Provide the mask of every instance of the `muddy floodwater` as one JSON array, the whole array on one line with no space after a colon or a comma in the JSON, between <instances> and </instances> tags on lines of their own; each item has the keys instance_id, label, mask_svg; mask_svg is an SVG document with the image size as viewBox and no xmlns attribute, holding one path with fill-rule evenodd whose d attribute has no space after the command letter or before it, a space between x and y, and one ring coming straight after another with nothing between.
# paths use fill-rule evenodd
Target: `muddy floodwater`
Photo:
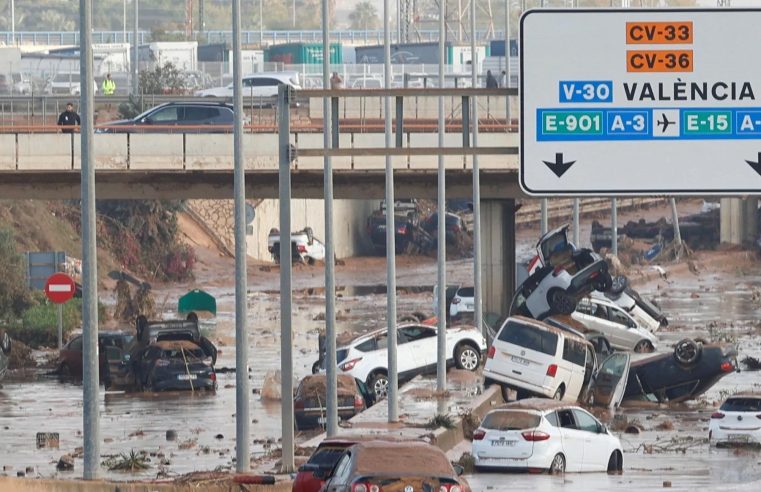
<instances>
[{"instance_id":1,"label":"muddy floodwater","mask_svg":"<svg viewBox=\"0 0 761 492\"><path fill-rule=\"evenodd\" d=\"M623 475L590 474L559 477L528 475L481 474L468 476L474 491L512 489L585 491L644 490L663 487L669 481L672 490L761 490L761 452L755 450L713 449L705 442L710 413L726 396L739 391L760 390L761 372L745 371L728 375L698 401L677 407L623 408L616 415L599 415L611 427L623 418L642 429L639 434L620 434L625 453ZM235 373L219 372L217 393L130 394L100 391L100 437L102 457L142 450L149 454L148 469L128 474L101 469L101 476L123 480L176 476L187 472L234 468L235 406ZM697 260L694 272L668 273L664 279L654 275L646 282L634 280L641 295L657 299L671 324L659 332L660 350L669 351L672 344L684 337L698 337L713 341L726 340L738 344L741 359L747 355L761 359L761 261L752 253L742 253L746 259L733 269L722 265L704 268ZM58 472L55 465L61 455L75 452L82 444L82 387L47 376L27 373L11 375L0 388L0 473L12 475L31 467L30 476L81 478L83 461L78 454L72 472ZM278 272L253 270L250 276L248 304L250 383L251 447L253 458L261 458L280 446L280 406L278 401L263 401L259 393L267 373L280 367ZM338 270L337 331L363 332L386 325L385 262L375 257ZM317 267L295 269L293 307L295 376L299 379L308 373L317 356L317 333L324 325L323 269ZM409 260L399 268L398 314L432 311L430 290L435 281L435 263L429 258ZM211 284L197 283L217 297L219 317L207 334L219 347L218 369L235 367L234 332L234 294L230 276ZM472 275L471 260L448 262L450 282L468 282ZM58 449L36 448L37 432L53 432L61 435ZM522 231L519 236L519 258L530 253L537 234ZM177 299L189 286L174 287L157 290L157 298ZM166 441L167 430L177 431L177 440ZM314 435L298 434L297 444Z\"/></svg>"}]
</instances>

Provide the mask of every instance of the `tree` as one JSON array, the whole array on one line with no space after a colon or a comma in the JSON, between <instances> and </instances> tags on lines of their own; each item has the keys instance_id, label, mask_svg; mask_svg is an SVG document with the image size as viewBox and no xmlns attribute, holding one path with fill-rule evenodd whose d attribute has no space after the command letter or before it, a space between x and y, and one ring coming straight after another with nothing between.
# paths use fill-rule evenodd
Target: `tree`
<instances>
[{"instance_id":1,"label":"tree","mask_svg":"<svg viewBox=\"0 0 761 492\"><path fill-rule=\"evenodd\" d=\"M365 30L378 28L380 24L380 19L376 7L369 1L365 0L357 4L354 9L349 15L352 29L363 29Z\"/></svg>"}]
</instances>

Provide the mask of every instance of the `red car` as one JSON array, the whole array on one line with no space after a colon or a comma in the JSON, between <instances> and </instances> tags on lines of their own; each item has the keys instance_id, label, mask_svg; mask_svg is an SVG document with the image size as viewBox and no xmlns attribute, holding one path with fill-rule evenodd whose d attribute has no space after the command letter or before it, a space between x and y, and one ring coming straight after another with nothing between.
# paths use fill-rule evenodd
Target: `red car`
<instances>
[{"instance_id":1,"label":"red car","mask_svg":"<svg viewBox=\"0 0 761 492\"><path fill-rule=\"evenodd\" d=\"M336 463L343 455L346 449L358 442L349 438L335 438L324 440L309 458L308 462L300 467L293 484L292 492L319 492L324 483L323 479L315 477L314 472L318 472L318 474L324 476L328 475Z\"/></svg>"}]
</instances>

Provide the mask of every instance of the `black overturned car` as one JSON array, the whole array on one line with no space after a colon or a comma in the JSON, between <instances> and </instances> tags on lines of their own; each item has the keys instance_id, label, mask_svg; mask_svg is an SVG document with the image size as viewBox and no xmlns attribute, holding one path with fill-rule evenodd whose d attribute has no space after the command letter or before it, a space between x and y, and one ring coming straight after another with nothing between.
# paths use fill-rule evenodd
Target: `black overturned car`
<instances>
[{"instance_id":1,"label":"black overturned car","mask_svg":"<svg viewBox=\"0 0 761 492\"><path fill-rule=\"evenodd\" d=\"M737 351L733 346L724 344L708 344L704 345L689 339L684 339L677 343L673 352L649 356L632 361L631 353L617 352L605 359L594 376L585 402L592 404L617 406L623 400L645 400L661 402L679 402L695 398L704 393L725 376L738 370Z\"/></svg>"}]
</instances>

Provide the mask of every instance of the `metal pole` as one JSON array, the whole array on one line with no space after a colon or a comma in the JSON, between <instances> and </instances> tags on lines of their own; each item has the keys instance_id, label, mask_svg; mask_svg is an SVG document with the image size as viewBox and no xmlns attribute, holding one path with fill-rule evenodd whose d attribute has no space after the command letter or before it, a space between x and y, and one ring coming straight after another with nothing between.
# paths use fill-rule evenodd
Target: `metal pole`
<instances>
[{"instance_id":1,"label":"metal pole","mask_svg":"<svg viewBox=\"0 0 761 492\"><path fill-rule=\"evenodd\" d=\"M15 0L11 0L10 3L10 7L11 13L10 11L11 21L11 41L12 45L16 45L15 30L16 30L15 25Z\"/></svg>"},{"instance_id":2,"label":"metal pole","mask_svg":"<svg viewBox=\"0 0 761 492\"><path fill-rule=\"evenodd\" d=\"M263 38L263 29L264 25L263 12L263 0L259 0L259 18L260 22L259 31L260 43L260 47L263 47L264 43Z\"/></svg>"},{"instance_id":3,"label":"metal pole","mask_svg":"<svg viewBox=\"0 0 761 492\"><path fill-rule=\"evenodd\" d=\"M81 95L81 222L82 226L83 292L82 316L83 320L83 410L84 460L83 479L88 480L97 479L100 455L99 448L99 386L98 323L97 262L95 211L95 172L93 154L93 86L88 82L93 80L92 33L92 0L80 0L80 65Z\"/></svg>"},{"instance_id":4,"label":"metal pole","mask_svg":"<svg viewBox=\"0 0 761 492\"><path fill-rule=\"evenodd\" d=\"M481 256L480 185L480 168L478 156L474 154L472 159L473 167L473 220L474 280L474 313L475 323L483 332L484 336L488 341L488 334L483 322L482 283ZM471 0L471 53L472 87L478 87L478 79L479 67L476 49L477 8L475 0ZM472 148L478 148L479 122L479 115L477 97L473 95L471 107L473 114L472 119Z\"/></svg>"},{"instance_id":5,"label":"metal pole","mask_svg":"<svg viewBox=\"0 0 761 492\"><path fill-rule=\"evenodd\" d=\"M445 191L445 160L443 155L438 155L438 221L437 240L438 300L437 361L437 391L442 392L446 390L446 266L445 216L446 212ZM446 10L446 1L439 0L439 60L438 71L440 88L444 88L446 55L445 52L446 28L445 22ZM438 96L438 147L443 148L445 144L445 116L444 97Z\"/></svg>"},{"instance_id":6,"label":"metal pole","mask_svg":"<svg viewBox=\"0 0 761 492\"><path fill-rule=\"evenodd\" d=\"M57 304L57 317L58 339L58 345L59 351L63 346L63 304Z\"/></svg>"},{"instance_id":7,"label":"metal pole","mask_svg":"<svg viewBox=\"0 0 761 492\"><path fill-rule=\"evenodd\" d=\"M510 49L510 16L511 0L506 0L505 17L505 63L505 70L506 76L505 87L509 88L511 86ZM506 95L506 131L510 132L510 125L512 120L511 116L510 97Z\"/></svg>"},{"instance_id":8,"label":"metal pole","mask_svg":"<svg viewBox=\"0 0 761 492\"><path fill-rule=\"evenodd\" d=\"M234 205L235 235L235 276L236 362L236 468L238 472L247 472L250 467L249 436L249 414L248 337L246 321L247 313L247 267L245 174L245 164L243 152L243 100L241 54L241 29L240 0L232 0L233 46L233 71L234 141Z\"/></svg>"},{"instance_id":9,"label":"metal pole","mask_svg":"<svg viewBox=\"0 0 761 492\"><path fill-rule=\"evenodd\" d=\"M133 96L137 97L139 93L139 46L140 42L138 38L139 34L139 0L133 0L134 4L134 11L133 20L134 24L133 35L133 54L132 77L132 86Z\"/></svg>"},{"instance_id":10,"label":"metal pole","mask_svg":"<svg viewBox=\"0 0 761 492\"><path fill-rule=\"evenodd\" d=\"M296 26L296 0L292 0L292 26L295 30Z\"/></svg>"},{"instance_id":11,"label":"metal pole","mask_svg":"<svg viewBox=\"0 0 761 492\"><path fill-rule=\"evenodd\" d=\"M580 242L580 220L579 216L580 210L580 202L579 198L573 198L573 242L576 247L579 247Z\"/></svg>"},{"instance_id":12,"label":"metal pole","mask_svg":"<svg viewBox=\"0 0 761 492\"><path fill-rule=\"evenodd\" d=\"M122 40L125 44L127 41L127 0L123 0L123 36Z\"/></svg>"},{"instance_id":13,"label":"metal pole","mask_svg":"<svg viewBox=\"0 0 761 492\"><path fill-rule=\"evenodd\" d=\"M395 195L394 190L394 173L392 156L386 154L385 161L385 192L386 214L386 248L387 270L387 312L388 346L387 354L388 360L388 422L398 422L398 384L397 361L397 339L396 320L397 316L396 295L395 231L394 214ZM391 42L390 19L391 13L390 0L384 0L383 4L384 26L384 88L391 88ZM384 99L385 147L390 148L392 144L391 98L385 95Z\"/></svg>"},{"instance_id":14,"label":"metal pole","mask_svg":"<svg viewBox=\"0 0 761 492\"><path fill-rule=\"evenodd\" d=\"M612 198L611 201L611 251L612 255L617 256L618 254L618 229L617 206L617 198Z\"/></svg>"},{"instance_id":15,"label":"metal pole","mask_svg":"<svg viewBox=\"0 0 761 492\"><path fill-rule=\"evenodd\" d=\"M282 445L282 473L294 472L294 424L293 389L292 321L292 297L291 228L291 184L290 167L291 163L290 140L290 116L289 112L291 100L289 86L281 85L278 90L279 177L280 231L280 279L281 309L281 379Z\"/></svg>"},{"instance_id":16,"label":"metal pole","mask_svg":"<svg viewBox=\"0 0 761 492\"><path fill-rule=\"evenodd\" d=\"M333 173L331 157L327 153L324 157L324 196L325 218L325 254L326 340L327 407L327 437L334 437L338 432L337 368L335 313L335 252L333 218L334 214L333 209ZM328 0L322 0L323 71L323 88L330 89L330 51L329 28L330 16ZM326 151L332 147L331 116L331 99L323 96L323 144Z\"/></svg>"},{"instance_id":17,"label":"metal pole","mask_svg":"<svg viewBox=\"0 0 761 492\"><path fill-rule=\"evenodd\" d=\"M679 224L679 220L676 202L675 198L671 198L672 219L674 230L674 242L677 249L677 259L681 250L682 241L681 234Z\"/></svg>"},{"instance_id":18,"label":"metal pole","mask_svg":"<svg viewBox=\"0 0 761 492\"><path fill-rule=\"evenodd\" d=\"M542 197L541 202L541 234L543 235L547 233L548 229L548 199Z\"/></svg>"}]
</instances>

